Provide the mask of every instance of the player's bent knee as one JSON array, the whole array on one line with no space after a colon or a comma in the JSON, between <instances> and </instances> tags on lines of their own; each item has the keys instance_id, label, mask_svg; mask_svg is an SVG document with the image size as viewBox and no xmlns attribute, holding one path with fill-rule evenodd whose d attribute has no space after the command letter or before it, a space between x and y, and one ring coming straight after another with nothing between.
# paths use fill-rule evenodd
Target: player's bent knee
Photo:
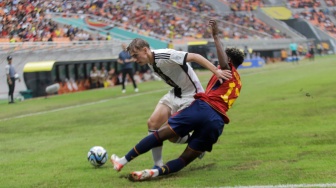
<instances>
[{"instance_id":1,"label":"player's bent knee","mask_svg":"<svg viewBox=\"0 0 336 188\"><path fill-rule=\"evenodd\" d=\"M189 133L188 135L187 135L183 137L176 136L169 139L170 142L178 144L183 144L188 143L188 141L190 137Z\"/></svg>"},{"instance_id":2,"label":"player's bent knee","mask_svg":"<svg viewBox=\"0 0 336 188\"><path fill-rule=\"evenodd\" d=\"M158 128L156 126L155 122L150 119L148 119L147 124L149 130L158 130Z\"/></svg>"},{"instance_id":3,"label":"player's bent knee","mask_svg":"<svg viewBox=\"0 0 336 188\"><path fill-rule=\"evenodd\" d=\"M202 152L200 151L196 151L189 148L188 148L182 153L183 154L179 157L184 160L186 166L197 158Z\"/></svg>"}]
</instances>

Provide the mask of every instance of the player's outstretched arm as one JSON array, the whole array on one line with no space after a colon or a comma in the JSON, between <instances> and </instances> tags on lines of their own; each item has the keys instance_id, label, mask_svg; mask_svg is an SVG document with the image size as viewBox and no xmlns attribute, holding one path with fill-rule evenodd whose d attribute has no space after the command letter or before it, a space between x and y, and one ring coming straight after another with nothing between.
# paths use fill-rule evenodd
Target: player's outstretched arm
<instances>
[{"instance_id":1,"label":"player's outstretched arm","mask_svg":"<svg viewBox=\"0 0 336 188\"><path fill-rule=\"evenodd\" d=\"M218 35L219 31L217 23L215 20L210 20L209 22L209 26L210 26L212 31L212 35L214 40L217 52L219 64L221 68L221 69L225 69L229 70L231 69L228 63L228 59L227 55L224 50L221 43Z\"/></svg>"}]
</instances>

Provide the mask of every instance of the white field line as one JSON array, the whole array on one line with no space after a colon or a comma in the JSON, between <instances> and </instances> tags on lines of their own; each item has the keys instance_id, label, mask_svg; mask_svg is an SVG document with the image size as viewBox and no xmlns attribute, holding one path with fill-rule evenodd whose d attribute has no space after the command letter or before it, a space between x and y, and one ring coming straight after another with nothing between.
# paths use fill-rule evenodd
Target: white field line
<instances>
[{"instance_id":1,"label":"white field line","mask_svg":"<svg viewBox=\"0 0 336 188\"><path fill-rule=\"evenodd\" d=\"M148 92L144 92L138 93L131 95L116 97L117 98L106 99L94 102L82 103L82 104L65 107L55 109L41 112L32 113L21 115L15 116L13 117L0 119L0 122L16 119L28 117L32 116L45 114L55 112L72 109L81 107L86 106L93 105L106 102L111 100L127 98L149 94L158 92L165 91L165 89L168 93L169 89L170 88L167 88L163 89L155 90Z\"/></svg>"},{"instance_id":2,"label":"white field line","mask_svg":"<svg viewBox=\"0 0 336 188\"><path fill-rule=\"evenodd\" d=\"M336 187L336 183L328 183L324 184L293 184L275 185L268 185L250 186L243 186L225 187L221 187L224 188L316 188L320 187L327 188Z\"/></svg>"}]
</instances>

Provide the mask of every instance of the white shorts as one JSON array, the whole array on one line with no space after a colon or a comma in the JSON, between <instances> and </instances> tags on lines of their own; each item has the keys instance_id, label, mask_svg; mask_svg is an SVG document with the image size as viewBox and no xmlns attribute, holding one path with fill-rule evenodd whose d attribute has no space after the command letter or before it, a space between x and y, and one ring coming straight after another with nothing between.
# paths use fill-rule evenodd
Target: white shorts
<instances>
[{"instance_id":1,"label":"white shorts","mask_svg":"<svg viewBox=\"0 0 336 188\"><path fill-rule=\"evenodd\" d=\"M179 98L174 95L174 92L170 91L162 97L159 101L159 103L164 104L170 107L171 109L171 114L173 114L187 107L195 100L194 97L195 93L193 93L189 95L183 95L182 98Z\"/></svg>"}]
</instances>

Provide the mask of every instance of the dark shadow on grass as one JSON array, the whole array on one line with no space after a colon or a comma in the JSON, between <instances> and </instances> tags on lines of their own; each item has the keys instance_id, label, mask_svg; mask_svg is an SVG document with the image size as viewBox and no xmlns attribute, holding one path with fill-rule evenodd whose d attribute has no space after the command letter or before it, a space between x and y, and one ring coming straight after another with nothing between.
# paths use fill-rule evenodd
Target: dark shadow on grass
<instances>
[{"instance_id":1,"label":"dark shadow on grass","mask_svg":"<svg viewBox=\"0 0 336 188\"><path fill-rule=\"evenodd\" d=\"M240 163L232 166L230 167L229 168L229 169L241 171L249 170L254 169L261 165L262 163L263 165L263 161L259 160L254 160L256 161L248 161L244 163Z\"/></svg>"},{"instance_id":2,"label":"dark shadow on grass","mask_svg":"<svg viewBox=\"0 0 336 188\"><path fill-rule=\"evenodd\" d=\"M119 178L122 179L128 179L128 176L131 174L122 174L124 175L120 175Z\"/></svg>"},{"instance_id":3,"label":"dark shadow on grass","mask_svg":"<svg viewBox=\"0 0 336 188\"><path fill-rule=\"evenodd\" d=\"M191 166L189 169L189 171L193 171L200 170L209 169L215 166L215 163L208 163L210 164L206 164L198 166Z\"/></svg>"}]
</instances>

